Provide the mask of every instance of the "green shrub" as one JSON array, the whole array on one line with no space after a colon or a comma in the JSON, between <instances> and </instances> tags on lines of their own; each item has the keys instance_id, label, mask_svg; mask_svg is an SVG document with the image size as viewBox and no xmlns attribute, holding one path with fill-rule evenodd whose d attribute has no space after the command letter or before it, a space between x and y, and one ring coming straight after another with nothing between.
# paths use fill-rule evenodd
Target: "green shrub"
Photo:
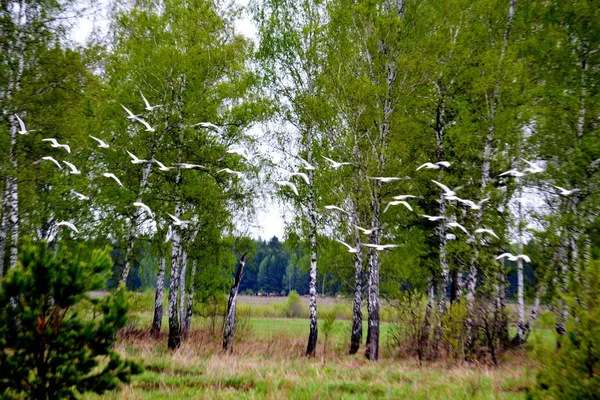
<instances>
[{"instance_id":1,"label":"green shrub","mask_svg":"<svg viewBox=\"0 0 600 400\"><path fill-rule=\"evenodd\" d=\"M302 312L302 308L301 299L298 293L293 289L289 294L287 299L286 306L286 310L288 318L297 318L301 316Z\"/></svg>"},{"instance_id":2,"label":"green shrub","mask_svg":"<svg viewBox=\"0 0 600 400\"><path fill-rule=\"evenodd\" d=\"M590 270L583 278L584 284L576 281L571 296L563 296L563 300L567 303L571 314L567 324L567 334L563 336L557 336L557 345L554 349L547 343L538 343L536 351L536 357L539 364L535 387L529 391L528 398L533 399L600 399L600 261L590 265Z\"/></svg>"},{"instance_id":3,"label":"green shrub","mask_svg":"<svg viewBox=\"0 0 600 400\"><path fill-rule=\"evenodd\" d=\"M0 392L3 398L20 398L53 399L72 398L85 392L103 393L116 388L120 382L128 382L132 374L141 372L136 363L122 360L112 348L118 330L124 326L127 320L127 298L123 286L115 294L99 299L89 298L88 293L102 288L112 265L108 250L95 250L88 252L82 245L72 252L60 246L56 254L45 244L26 244L21 249L18 266L8 271L3 280L0 295L0 382ZM78 311L83 303L94 309L93 315L81 315Z\"/></svg>"}]
</instances>

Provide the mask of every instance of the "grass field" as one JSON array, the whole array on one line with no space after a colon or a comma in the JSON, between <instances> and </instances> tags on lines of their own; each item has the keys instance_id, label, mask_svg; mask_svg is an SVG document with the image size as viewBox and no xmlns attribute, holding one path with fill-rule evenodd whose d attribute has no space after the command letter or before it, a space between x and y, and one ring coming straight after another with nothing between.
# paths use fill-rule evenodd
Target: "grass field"
<instances>
[{"instance_id":1,"label":"grass field","mask_svg":"<svg viewBox=\"0 0 600 400\"><path fill-rule=\"evenodd\" d=\"M170 352L166 345L166 319L161 339L150 338L143 329L131 328L122 334L117 348L124 356L137 360L144 368L144 372L133 379L132 383L103 396L85 395L85 399L178 399L182 398L251 399L371 399L375 398L446 399L524 399L526 388L533 384L536 366L527 358L526 350L505 353L499 368L487 364L436 362L424 363L421 367L414 358L401 358L389 339L390 323L382 323L380 361L373 363L364 360L364 348L355 356L346 355L349 346L350 320L337 320L325 348L323 329L320 329L318 356L313 359L303 358L309 327L308 320L297 318L270 318L246 316L240 319L238 330L239 336L232 356L221 352L220 325L212 331L209 319L197 318L191 334L178 351ZM285 298L259 300L253 304L251 299L241 299L242 307L269 307L273 304L284 302ZM149 326L152 316L148 313L137 313L135 320L139 328ZM552 341L552 332L541 329L535 340ZM329 305L323 301L323 305L333 309L340 301L331 299Z\"/></svg>"}]
</instances>

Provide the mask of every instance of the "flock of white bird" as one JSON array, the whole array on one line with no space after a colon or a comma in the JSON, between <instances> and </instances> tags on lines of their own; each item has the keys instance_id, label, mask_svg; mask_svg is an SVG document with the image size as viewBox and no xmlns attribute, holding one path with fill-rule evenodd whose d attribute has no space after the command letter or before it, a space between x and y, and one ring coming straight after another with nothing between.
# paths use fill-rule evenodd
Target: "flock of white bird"
<instances>
[{"instance_id":1,"label":"flock of white bird","mask_svg":"<svg viewBox=\"0 0 600 400\"><path fill-rule=\"evenodd\" d=\"M475 201L458 197L456 192L460 187L452 189L437 180L431 181L442 190L442 198L447 201L460 203L473 211L481 210L484 204L491 199L485 198L477 202ZM520 159L529 166L522 171L514 169L499 174L500 177L505 176L522 177L528 174L536 174L546 170L537 164L524 159ZM420 196L404 194L393 197L393 201L388 201L383 213L387 212L390 207L397 205L402 205L410 211L414 210L407 200L420 198ZM447 161L440 161L435 163L427 162L419 166L416 171L423 169L432 169L449 168L452 164ZM496 261L507 257L510 261L522 260L530 264L531 260L526 254L514 255L510 253L504 253L496 257ZM400 247L400 244L380 244L362 243L362 245L380 251ZM451 218L443 215L433 215L420 214L420 216L432 222L445 221ZM351 162L339 162L327 157L323 157L334 170L345 165L355 165ZM446 223L446 227L459 229L465 233L468 237L472 236L464 226L453 220ZM501 238L491 229L483 227L474 230L474 234L486 234L497 239ZM383 183L387 183L407 179L400 177L367 177L370 179L377 180ZM380 228L378 226L368 229L355 225L356 229L368 236ZM277 181L279 185L289 187L298 196L298 191L296 185L289 181ZM574 189L569 190L558 186L552 185L560 191L560 195L568 196L580 190ZM349 253L357 253L359 249L341 240L335 240L346 247ZM339 211L347 215L351 214L342 208L334 205L327 205L323 209ZM285 171L291 176L300 176L309 184L308 176L304 173ZM304 170L315 170L316 168L301 158ZM452 235L448 237L456 237Z\"/></svg>"},{"instance_id":2,"label":"flock of white bird","mask_svg":"<svg viewBox=\"0 0 600 400\"><path fill-rule=\"evenodd\" d=\"M141 159L126 149L132 164L144 164L153 163L157 165L159 171L168 171L175 168L184 169L201 169L208 170L208 168L199 164L181 163L176 163L169 167L155 159L149 160ZM155 132L156 129L138 115L134 113L123 105L121 106L127 114L126 118L141 124L145 127L145 132ZM71 149L69 145L59 143L57 139L53 138L43 138L42 142L49 142L53 148L61 148L71 154ZM135 201L132 206L138 207L146 213L150 218L154 218L155 214L148 206L140 201ZM185 228L191 221L187 220L183 220L172 214L166 213L172 219L172 225L179 226ZM20 128L17 132L22 135L26 135L34 131L26 129L25 123L19 116L15 114L17 120ZM210 129L220 132L221 128L214 124L207 122L202 122L191 126ZM71 221L61 221L55 224L58 227L66 227L79 234L79 230ZM59 170L63 170L63 166L60 161L51 156L45 156L36 162L45 161L49 161L55 164ZM67 161L61 162L69 168L68 173L74 175L81 175L81 170L71 163ZM104 172L101 176L111 179L122 188L124 186L121 181L113 172ZM101 139L90 135L90 138L97 142L99 149L108 149L110 146L107 142ZM228 173L240 177L244 176L242 172L236 171L229 168L225 168L215 171L218 173ZM164 105L151 105L142 93L140 93L145 105L145 110L151 111ZM238 154L246 158L251 157L241 149L230 149L225 152L232 154ZM72 190L72 192L77 199L83 201L90 200L90 197L81 193Z\"/></svg>"},{"instance_id":3,"label":"flock of white bird","mask_svg":"<svg viewBox=\"0 0 600 400\"><path fill-rule=\"evenodd\" d=\"M481 210L484 203L491 199L487 198L477 201L459 198L456 192L461 187L452 189L437 180L431 181L442 190L441 196L447 201L454 201L460 203L474 211ZM136 164L155 163L160 171L168 171L174 168L187 169L207 169L207 167L198 164L178 163L168 167L156 159L149 160L141 159L127 150L131 163ZM523 170L512 169L498 175L501 176L523 177L528 174L536 174L545 170L536 163L521 159L529 166ZM388 202L383 212L387 212L391 206L402 205L412 212L414 210L407 200L419 198L415 195L404 194L392 197L394 200ZM155 132L156 128L121 104L127 114L126 118L139 123L146 127L145 132ZM447 161L440 161L435 163L427 162L419 166L416 170L449 168L452 164ZM523 254L514 255L510 253L504 253L496 257L497 261L506 257L513 262L521 259L527 263L531 262L530 258ZM41 140L50 143L52 148L61 148L71 154L71 147L67 144L61 144L54 138L45 138ZM402 246L397 244L376 244L365 243L361 245L381 251ZM283 170L290 178L296 176L302 179L306 184L310 185L309 176L305 172ZM294 183L288 180L278 180L277 184L290 189L297 197L299 194L297 187ZM341 167L355 164L351 162L339 162L327 157L323 156L332 168L337 169ZM172 224L181 227L185 227L192 221L179 219L177 216L167 213L172 220ZM371 179L386 183L407 179L406 177L367 177ZM422 217L433 222L449 220L448 216L419 214ZM152 218L156 214L145 204L137 200L133 205L140 208ZM446 223L447 227L459 229L470 237L469 231L455 220ZM486 228L478 228L473 233L480 234L487 234L497 239L501 239L493 230ZM220 132L220 127L208 122L202 122L191 126L210 129ZM249 160L252 156L242 149L227 149L227 153L239 155ZM82 171L70 162L62 161L69 169L68 173L75 175L80 175ZM20 128L17 133L24 135L30 132L20 117L15 114ZM119 186L123 187L122 181L113 173L105 171L101 176L114 180ZM562 196L569 196L580 189L566 189L552 184L552 186L557 188ZM63 221L56 223L57 227L65 226L78 233L77 227L69 221ZM145 97L141 94L146 110L151 111L164 105L151 105ZM369 229L354 225L356 229L369 236L379 228L375 227ZM110 147L108 143L97 137L89 136L98 143L98 148L105 149ZM53 162L61 171L63 168L60 162L51 156L45 156L40 160ZM310 171L318 169L300 157L303 170ZM217 173L227 173L241 177L244 173L224 168L217 171ZM346 247L350 253L357 253L358 249L341 240L335 239ZM333 204L323 207L328 210L336 210L351 215L345 210ZM80 200L90 200L89 196L73 191L74 195Z\"/></svg>"}]
</instances>

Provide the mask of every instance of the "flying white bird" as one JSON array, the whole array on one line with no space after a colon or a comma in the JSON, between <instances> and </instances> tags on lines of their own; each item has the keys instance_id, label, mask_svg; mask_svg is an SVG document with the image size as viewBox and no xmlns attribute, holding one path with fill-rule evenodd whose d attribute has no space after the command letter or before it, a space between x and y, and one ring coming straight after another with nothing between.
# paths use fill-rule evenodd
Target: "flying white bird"
<instances>
[{"instance_id":1,"label":"flying white bird","mask_svg":"<svg viewBox=\"0 0 600 400\"><path fill-rule=\"evenodd\" d=\"M100 148L109 148L109 145L107 143L100 139L96 137L90 135L91 138L98 142L99 145L97 146Z\"/></svg>"},{"instance_id":2,"label":"flying white bird","mask_svg":"<svg viewBox=\"0 0 600 400\"><path fill-rule=\"evenodd\" d=\"M222 128L212 123L208 122L201 122L193 125L191 126L193 127L199 127L211 129L221 134Z\"/></svg>"},{"instance_id":3,"label":"flying white bird","mask_svg":"<svg viewBox=\"0 0 600 400\"><path fill-rule=\"evenodd\" d=\"M511 261L516 261L519 259L521 259L527 263L531 263L531 259L528 256L523 254L515 255L514 255L510 253L504 253L494 258L497 260L504 258L508 258Z\"/></svg>"},{"instance_id":4,"label":"flying white bird","mask_svg":"<svg viewBox=\"0 0 600 400\"><path fill-rule=\"evenodd\" d=\"M458 228L465 232L468 236L469 234L468 232L465 228L465 227L460 224L456 222L451 222L446 225L453 228Z\"/></svg>"},{"instance_id":5,"label":"flying white bird","mask_svg":"<svg viewBox=\"0 0 600 400\"><path fill-rule=\"evenodd\" d=\"M151 218L154 218L154 214L148 206L141 202L134 202L133 205L141 208L149 214Z\"/></svg>"},{"instance_id":6,"label":"flying white bird","mask_svg":"<svg viewBox=\"0 0 600 400\"><path fill-rule=\"evenodd\" d=\"M431 181L444 191L443 196L447 198L449 197L447 196L456 196L456 192L454 191L458 190L458 188L454 188L452 191L450 188L443 184L437 181L433 180Z\"/></svg>"},{"instance_id":7,"label":"flying white bird","mask_svg":"<svg viewBox=\"0 0 600 400\"><path fill-rule=\"evenodd\" d=\"M393 199L398 200L405 200L411 198L419 198L418 196L410 195L399 195L397 196L393 196Z\"/></svg>"},{"instance_id":8,"label":"flying white bird","mask_svg":"<svg viewBox=\"0 0 600 400\"><path fill-rule=\"evenodd\" d=\"M490 198L486 198L476 203L474 201L465 199L458 199L460 202L468 206L473 210L480 210L482 207L483 203L484 203L490 200Z\"/></svg>"},{"instance_id":9,"label":"flying white bird","mask_svg":"<svg viewBox=\"0 0 600 400\"><path fill-rule=\"evenodd\" d=\"M114 173L103 173L102 175L105 177L114 179L119 185L119 186L123 187L123 185L119 179L118 179Z\"/></svg>"},{"instance_id":10,"label":"flying white bird","mask_svg":"<svg viewBox=\"0 0 600 400\"><path fill-rule=\"evenodd\" d=\"M569 190L555 185L550 185L560 190L560 195L567 196L579 191L581 190L577 188Z\"/></svg>"},{"instance_id":11,"label":"flying white bird","mask_svg":"<svg viewBox=\"0 0 600 400\"><path fill-rule=\"evenodd\" d=\"M336 239L336 241L342 244L348 248L348 252L352 253L356 253L359 251L354 247L353 247L346 243L338 239Z\"/></svg>"},{"instance_id":12,"label":"flying white bird","mask_svg":"<svg viewBox=\"0 0 600 400\"><path fill-rule=\"evenodd\" d=\"M125 118L131 119L129 120L134 120L138 118L140 116L135 114L127 108L121 104L121 107L127 112L128 116Z\"/></svg>"},{"instance_id":13,"label":"flying white bird","mask_svg":"<svg viewBox=\"0 0 600 400\"><path fill-rule=\"evenodd\" d=\"M14 114L18 121L20 128L19 132L18 130L17 132L22 135L30 134L28 133L31 132L27 130L24 123L18 115Z\"/></svg>"},{"instance_id":14,"label":"flying white bird","mask_svg":"<svg viewBox=\"0 0 600 400\"><path fill-rule=\"evenodd\" d=\"M310 164L305 160L303 158L299 157L299 158L303 164L303 168L306 170L314 170L317 168Z\"/></svg>"},{"instance_id":15,"label":"flying white bird","mask_svg":"<svg viewBox=\"0 0 600 400\"><path fill-rule=\"evenodd\" d=\"M61 170L62 170L62 167L58 161L52 157L48 156L46 156L41 158L42 160L51 161Z\"/></svg>"},{"instance_id":16,"label":"flying white bird","mask_svg":"<svg viewBox=\"0 0 600 400\"><path fill-rule=\"evenodd\" d=\"M512 169L505 172L498 175L498 176L502 176L509 175L515 177L520 177L525 176L525 174L515 169Z\"/></svg>"},{"instance_id":17,"label":"flying white bird","mask_svg":"<svg viewBox=\"0 0 600 400\"><path fill-rule=\"evenodd\" d=\"M59 222L55 225L58 227L63 226L65 226L77 233L79 233L79 231L75 226L75 225L67 221L61 221L63 222Z\"/></svg>"},{"instance_id":18,"label":"flying white bird","mask_svg":"<svg viewBox=\"0 0 600 400\"><path fill-rule=\"evenodd\" d=\"M229 168L225 168L217 171L217 173L221 173L224 172L238 176L239 178L243 177L244 174L241 172L232 170Z\"/></svg>"},{"instance_id":19,"label":"flying white bird","mask_svg":"<svg viewBox=\"0 0 600 400\"><path fill-rule=\"evenodd\" d=\"M249 161L250 159L249 155L246 153L248 153L245 149L241 148L233 148L235 149L230 149L226 150L226 153L232 154L236 154L240 156Z\"/></svg>"},{"instance_id":20,"label":"flying white bird","mask_svg":"<svg viewBox=\"0 0 600 400\"><path fill-rule=\"evenodd\" d=\"M173 165L176 167L178 167L184 169L207 169L207 167L201 165L195 164L181 163L177 163Z\"/></svg>"},{"instance_id":21,"label":"flying white bird","mask_svg":"<svg viewBox=\"0 0 600 400\"><path fill-rule=\"evenodd\" d=\"M167 213L173 220L174 221L173 224L177 226L185 227L186 225L190 223L190 221L188 220L181 220L177 217L168 213Z\"/></svg>"},{"instance_id":22,"label":"flying white bird","mask_svg":"<svg viewBox=\"0 0 600 400\"><path fill-rule=\"evenodd\" d=\"M416 169L417 171L423 168L432 169L438 169L443 166L444 167L450 167L451 164L449 162L445 161L441 161L439 162L434 163L428 162L423 164Z\"/></svg>"},{"instance_id":23,"label":"flying white bird","mask_svg":"<svg viewBox=\"0 0 600 400\"><path fill-rule=\"evenodd\" d=\"M155 128L151 127L149 123L142 119L138 117L137 117L133 119L141 123L146 127L145 131L150 132L155 132Z\"/></svg>"},{"instance_id":24,"label":"flying white bird","mask_svg":"<svg viewBox=\"0 0 600 400\"><path fill-rule=\"evenodd\" d=\"M330 158L323 156L324 159L331 163L331 165L334 169L338 169L340 167L344 165L353 165L353 163L349 162L337 162L333 160Z\"/></svg>"},{"instance_id":25,"label":"flying white bird","mask_svg":"<svg viewBox=\"0 0 600 400\"><path fill-rule=\"evenodd\" d=\"M305 181L307 185L311 183L310 182L307 174L306 173L298 172L288 172L289 176L296 176L300 177Z\"/></svg>"},{"instance_id":26,"label":"flying white bird","mask_svg":"<svg viewBox=\"0 0 600 400\"><path fill-rule=\"evenodd\" d=\"M333 205L328 205L323 207L328 210L337 210L347 214L349 214L349 212L337 206Z\"/></svg>"},{"instance_id":27,"label":"flying white bird","mask_svg":"<svg viewBox=\"0 0 600 400\"><path fill-rule=\"evenodd\" d=\"M388 209L390 206L399 205L403 205L411 211L413 211L413 210L409 203L405 201L392 201L390 202L389 202L383 212L385 213Z\"/></svg>"},{"instance_id":28,"label":"flying white bird","mask_svg":"<svg viewBox=\"0 0 600 400\"><path fill-rule=\"evenodd\" d=\"M71 150L69 145L67 145L59 144L57 140L53 138L45 138L41 140L44 141L51 142L51 147L56 148L63 148L69 153L71 153Z\"/></svg>"},{"instance_id":29,"label":"flying white bird","mask_svg":"<svg viewBox=\"0 0 600 400\"><path fill-rule=\"evenodd\" d=\"M421 216L428 219L430 221L434 222L440 220L442 220L446 218L445 216L433 216L422 214L419 215Z\"/></svg>"},{"instance_id":30,"label":"flying white bird","mask_svg":"<svg viewBox=\"0 0 600 400\"><path fill-rule=\"evenodd\" d=\"M367 235L369 235L378 230L380 228L376 228L366 229L364 228L354 224L355 228L356 228L362 232Z\"/></svg>"},{"instance_id":31,"label":"flying white bird","mask_svg":"<svg viewBox=\"0 0 600 400\"><path fill-rule=\"evenodd\" d=\"M158 165L160 171L168 171L172 168L169 167L166 167L164 164L157 160L153 158L152 161Z\"/></svg>"},{"instance_id":32,"label":"flying white bird","mask_svg":"<svg viewBox=\"0 0 600 400\"><path fill-rule=\"evenodd\" d=\"M72 189L72 193L77 196L78 200L88 200L90 199L89 196L87 196L73 190Z\"/></svg>"},{"instance_id":33,"label":"flying white bird","mask_svg":"<svg viewBox=\"0 0 600 400\"><path fill-rule=\"evenodd\" d=\"M145 108L146 110L151 111L156 108L162 107L164 105L159 105L151 106L150 104L141 91L140 92L141 96L144 102L146 107Z\"/></svg>"},{"instance_id":34,"label":"flying white bird","mask_svg":"<svg viewBox=\"0 0 600 400\"><path fill-rule=\"evenodd\" d=\"M498 239L500 239L495 233L494 231L490 229L479 228L474 231L476 233L486 233Z\"/></svg>"},{"instance_id":35,"label":"flying white bird","mask_svg":"<svg viewBox=\"0 0 600 400\"><path fill-rule=\"evenodd\" d=\"M81 173L81 171L75 167L72 163L65 161L62 162L70 168L70 169L69 173L75 175L80 175Z\"/></svg>"},{"instance_id":36,"label":"flying white bird","mask_svg":"<svg viewBox=\"0 0 600 400\"><path fill-rule=\"evenodd\" d=\"M380 181L383 183L387 183L395 181L402 180L406 179L407 178L393 177L367 177L374 180Z\"/></svg>"},{"instance_id":37,"label":"flying white bird","mask_svg":"<svg viewBox=\"0 0 600 400\"><path fill-rule=\"evenodd\" d=\"M283 186L287 186L294 192L296 196L298 196L298 192L297 188L292 182L286 181L277 181L276 183L279 185Z\"/></svg>"},{"instance_id":38,"label":"flying white bird","mask_svg":"<svg viewBox=\"0 0 600 400\"><path fill-rule=\"evenodd\" d=\"M380 244L378 245L366 243L367 244L363 244L363 246L376 249L376 250L381 251L388 249L400 247L400 245L396 244L388 244L382 245Z\"/></svg>"},{"instance_id":39,"label":"flying white bird","mask_svg":"<svg viewBox=\"0 0 600 400\"><path fill-rule=\"evenodd\" d=\"M126 149L126 153L132 158L131 163L136 164L148 163L148 160L140 159L127 150Z\"/></svg>"},{"instance_id":40,"label":"flying white bird","mask_svg":"<svg viewBox=\"0 0 600 400\"><path fill-rule=\"evenodd\" d=\"M523 172L527 172L532 174L544 172L546 170L535 163L529 161L522 158L520 159L529 165L530 166L523 170Z\"/></svg>"}]
</instances>

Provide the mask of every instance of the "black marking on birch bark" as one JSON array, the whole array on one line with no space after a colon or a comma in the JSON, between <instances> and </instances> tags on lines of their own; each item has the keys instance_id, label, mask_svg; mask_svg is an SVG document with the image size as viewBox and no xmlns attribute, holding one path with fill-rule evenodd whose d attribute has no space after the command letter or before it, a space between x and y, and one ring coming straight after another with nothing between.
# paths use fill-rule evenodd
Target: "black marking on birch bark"
<instances>
[{"instance_id":1,"label":"black marking on birch bark","mask_svg":"<svg viewBox=\"0 0 600 400\"><path fill-rule=\"evenodd\" d=\"M223 338L223 350L227 352L233 352L233 342L235 335L235 329L236 305L238 290L243 274L247 254L246 253L241 256L232 287L231 288L228 302L227 315Z\"/></svg>"},{"instance_id":2,"label":"black marking on birch bark","mask_svg":"<svg viewBox=\"0 0 600 400\"><path fill-rule=\"evenodd\" d=\"M197 262L195 259L192 264L192 268L191 272L189 285L187 303L187 307L183 331L183 336L187 338L191 325L193 306L193 301L195 293L195 280L197 269Z\"/></svg>"},{"instance_id":3,"label":"black marking on birch bark","mask_svg":"<svg viewBox=\"0 0 600 400\"><path fill-rule=\"evenodd\" d=\"M309 305L310 329L306 352L305 355L313 358L316 354L316 349L318 337L317 310L317 232L316 209L314 190L312 186L314 179L314 172L309 169L308 174L310 183L308 196L310 231L310 240L311 262L309 288ZM307 161L312 164L312 151L309 146ZM307 141L310 145L311 140L309 131Z\"/></svg>"},{"instance_id":4,"label":"black marking on birch bark","mask_svg":"<svg viewBox=\"0 0 600 400\"><path fill-rule=\"evenodd\" d=\"M159 261L159 268L157 278L157 282L155 298L154 313L153 320L150 332L152 336L158 336L160 332L162 323L163 309L164 286L164 282L166 266L166 261L164 256L162 256Z\"/></svg>"}]
</instances>

